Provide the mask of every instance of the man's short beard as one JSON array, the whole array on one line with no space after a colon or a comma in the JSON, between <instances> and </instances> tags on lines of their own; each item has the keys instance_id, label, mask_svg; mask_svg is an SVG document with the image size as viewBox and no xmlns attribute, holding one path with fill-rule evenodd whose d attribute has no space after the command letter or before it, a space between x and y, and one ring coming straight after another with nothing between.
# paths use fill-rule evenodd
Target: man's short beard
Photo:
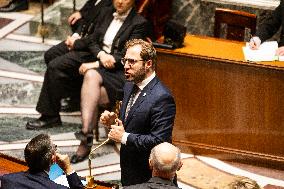
<instances>
[{"instance_id":1,"label":"man's short beard","mask_svg":"<svg viewBox=\"0 0 284 189\"><path fill-rule=\"evenodd\" d=\"M134 77L133 78L134 83L136 84L141 82L145 79L146 75L145 68L144 67L140 67L142 68L140 69L136 72Z\"/></svg>"}]
</instances>

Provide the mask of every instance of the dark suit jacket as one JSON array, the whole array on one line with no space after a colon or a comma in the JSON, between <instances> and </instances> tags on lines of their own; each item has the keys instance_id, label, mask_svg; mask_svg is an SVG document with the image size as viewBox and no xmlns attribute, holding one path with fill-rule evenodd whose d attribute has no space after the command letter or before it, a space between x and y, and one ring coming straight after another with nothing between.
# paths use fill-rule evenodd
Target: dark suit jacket
<instances>
[{"instance_id":1,"label":"dark suit jacket","mask_svg":"<svg viewBox=\"0 0 284 189\"><path fill-rule=\"evenodd\" d=\"M97 0L88 0L84 5L79 12L81 13L82 17L82 18L77 21L72 27L72 31L75 33L75 32L83 36L92 34L94 31L95 25L96 25L98 20L97 20L101 12L101 11L104 7L108 7L112 6L112 0L101 0L95 7L95 4Z\"/></svg>"},{"instance_id":2,"label":"dark suit jacket","mask_svg":"<svg viewBox=\"0 0 284 189\"><path fill-rule=\"evenodd\" d=\"M134 185L126 187L123 188L126 189L180 189L176 186L175 186L173 182L169 180L167 180L157 177L152 177L150 180L145 183Z\"/></svg>"},{"instance_id":3,"label":"dark suit jacket","mask_svg":"<svg viewBox=\"0 0 284 189\"><path fill-rule=\"evenodd\" d=\"M148 161L151 149L158 144L164 142L171 142L172 138L172 132L176 109L174 100L168 89L163 85L156 76L141 92L139 96L130 110L127 119L124 121L126 107L133 87L133 82L126 82L124 89L124 98L123 100L120 114L124 124L125 131L129 133L126 145L121 145L120 157L121 173L121 181L124 186L142 183L148 181L151 177L151 171L148 165Z\"/></svg>"},{"instance_id":4,"label":"dark suit jacket","mask_svg":"<svg viewBox=\"0 0 284 189\"><path fill-rule=\"evenodd\" d=\"M273 11L272 15L265 20L263 24L260 24L256 33L256 37L257 35L261 40L263 42L268 39L270 38L279 30L280 26L282 26L280 39L279 42L279 46L283 46L284 44L284 5L284 1L282 0L281 0L280 5Z\"/></svg>"},{"instance_id":5,"label":"dark suit jacket","mask_svg":"<svg viewBox=\"0 0 284 189\"><path fill-rule=\"evenodd\" d=\"M146 34L147 26L147 20L141 16L137 14L134 8L133 8L122 25L115 37L113 41L111 49L111 53L114 57L116 61L116 68L122 69L123 67L120 61L125 52L124 46L127 41L131 39L138 38L142 38L142 39L146 38L147 32ZM104 36L107 30L113 19L113 14L115 10L113 7L108 7L103 10L101 15L102 19L98 18L99 22L97 24L95 32L91 35L80 40L76 40L74 44L74 50L87 50L91 52L96 58L98 54L102 49Z\"/></svg>"},{"instance_id":6,"label":"dark suit jacket","mask_svg":"<svg viewBox=\"0 0 284 189\"><path fill-rule=\"evenodd\" d=\"M1 188L4 189L67 189L67 187L58 184L50 180L47 173L43 172L32 174L28 172L17 172L19 173L15 173L4 175L1 178ZM68 182L71 189L83 189L83 186L77 174L73 173L67 177Z\"/></svg>"}]
</instances>

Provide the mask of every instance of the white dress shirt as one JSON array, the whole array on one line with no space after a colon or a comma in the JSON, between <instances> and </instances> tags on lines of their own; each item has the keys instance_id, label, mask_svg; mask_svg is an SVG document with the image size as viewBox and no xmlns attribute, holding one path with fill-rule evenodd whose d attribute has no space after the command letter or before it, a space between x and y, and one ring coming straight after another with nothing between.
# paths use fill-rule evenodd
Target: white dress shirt
<instances>
[{"instance_id":1,"label":"white dress shirt","mask_svg":"<svg viewBox=\"0 0 284 189\"><path fill-rule=\"evenodd\" d=\"M109 54L111 51L112 44L115 37L125 20L129 13L130 13L131 9L124 13L126 14L120 15L117 13L116 12L114 13L113 14L114 17L105 34L103 42L103 47L102 49Z\"/></svg>"}]
</instances>

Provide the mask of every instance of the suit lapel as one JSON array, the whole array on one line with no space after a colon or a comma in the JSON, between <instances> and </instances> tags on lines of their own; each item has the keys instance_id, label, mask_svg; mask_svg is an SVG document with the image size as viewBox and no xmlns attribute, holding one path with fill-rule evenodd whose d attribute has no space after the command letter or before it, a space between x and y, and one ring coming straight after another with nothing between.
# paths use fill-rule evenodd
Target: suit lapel
<instances>
[{"instance_id":1,"label":"suit lapel","mask_svg":"<svg viewBox=\"0 0 284 189\"><path fill-rule=\"evenodd\" d=\"M113 12L116 10L112 8L113 9L108 9L108 13L104 14L105 19L103 19L103 21L100 26L101 27L100 30L103 35L100 36L100 40L99 41L103 42L103 41L105 34L113 19Z\"/></svg>"},{"instance_id":2,"label":"suit lapel","mask_svg":"<svg viewBox=\"0 0 284 189\"><path fill-rule=\"evenodd\" d=\"M126 120L124 125L125 125L126 127L129 122L133 117L133 115L137 109L141 106L143 102L147 97L147 96L151 94L151 91L153 88L158 82L158 81L157 77L156 77L152 79L144 88L139 95L133 106L131 108L129 112ZM126 107L129 99L129 96L126 104ZM124 113L125 115L125 112Z\"/></svg>"},{"instance_id":3,"label":"suit lapel","mask_svg":"<svg viewBox=\"0 0 284 189\"><path fill-rule=\"evenodd\" d=\"M128 27L132 22L131 21L133 17L135 14L135 10L133 7L129 14L126 18L119 30L116 35L113 41L113 44L120 44L119 43L119 39L121 35ZM111 45L113 46L115 45L113 45Z\"/></svg>"}]
</instances>

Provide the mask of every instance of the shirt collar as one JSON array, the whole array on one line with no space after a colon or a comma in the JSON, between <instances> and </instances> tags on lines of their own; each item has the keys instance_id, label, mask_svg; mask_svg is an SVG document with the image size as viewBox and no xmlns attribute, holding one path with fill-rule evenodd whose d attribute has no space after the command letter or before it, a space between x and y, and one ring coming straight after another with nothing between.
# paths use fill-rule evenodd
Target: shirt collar
<instances>
[{"instance_id":1,"label":"shirt collar","mask_svg":"<svg viewBox=\"0 0 284 189\"><path fill-rule=\"evenodd\" d=\"M168 185L173 186L175 186L173 182L172 181L172 180L162 178L158 177L153 177L147 182L152 183L159 183Z\"/></svg>"},{"instance_id":2,"label":"shirt collar","mask_svg":"<svg viewBox=\"0 0 284 189\"><path fill-rule=\"evenodd\" d=\"M114 19L121 20L119 21L124 21L129 14L132 9L133 8L130 9L125 13L121 15L116 12L113 13L113 15Z\"/></svg>"},{"instance_id":3,"label":"shirt collar","mask_svg":"<svg viewBox=\"0 0 284 189\"><path fill-rule=\"evenodd\" d=\"M139 83L137 83L137 85L141 91L142 91L147 84L156 76L156 74L154 71L152 74L141 82Z\"/></svg>"}]
</instances>

